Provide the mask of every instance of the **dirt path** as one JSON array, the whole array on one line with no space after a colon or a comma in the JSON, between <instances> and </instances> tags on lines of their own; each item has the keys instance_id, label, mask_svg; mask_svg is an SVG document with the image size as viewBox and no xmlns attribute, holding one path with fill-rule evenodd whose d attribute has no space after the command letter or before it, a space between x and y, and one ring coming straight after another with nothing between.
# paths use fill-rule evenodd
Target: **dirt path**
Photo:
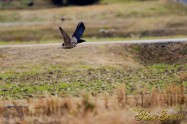
<instances>
[{"instance_id":1,"label":"dirt path","mask_svg":"<svg viewBox=\"0 0 187 124\"><path fill-rule=\"evenodd\" d=\"M112 41L97 42L89 42L83 43L80 45L93 45L108 44L138 44L143 43L141 44L146 43L160 43L175 42L187 42L187 38L180 38L176 39L160 39L144 40L137 40L121 41L116 41L110 42ZM54 43L50 44L37 44L21 45L1 45L0 48L13 47L32 47L39 46L37 47L44 46L61 46L61 43Z\"/></svg>"}]
</instances>

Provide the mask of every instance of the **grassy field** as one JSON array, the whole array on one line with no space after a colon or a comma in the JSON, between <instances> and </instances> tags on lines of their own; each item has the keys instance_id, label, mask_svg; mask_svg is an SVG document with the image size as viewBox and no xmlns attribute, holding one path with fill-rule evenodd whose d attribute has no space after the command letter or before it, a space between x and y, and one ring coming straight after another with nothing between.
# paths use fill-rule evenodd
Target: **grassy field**
<instances>
[{"instance_id":1,"label":"grassy field","mask_svg":"<svg viewBox=\"0 0 187 124\"><path fill-rule=\"evenodd\" d=\"M85 37L97 40L99 38L121 38L136 39L150 37L172 37L177 36L186 37L186 11L187 8L184 6L176 4L164 4L158 1L133 1L135 2L118 3L105 5L105 4L96 5L80 7L72 6L68 7L56 8L41 9L23 10L1 10L0 17L0 34L1 32L0 41L3 42L27 42L31 41L35 43L48 41L53 42L62 39L58 30L58 26L62 26L67 32L71 34L74 30L76 26L79 21L84 21L86 25L86 31L83 37Z\"/></svg>"},{"instance_id":2,"label":"grassy field","mask_svg":"<svg viewBox=\"0 0 187 124\"><path fill-rule=\"evenodd\" d=\"M146 123L146 121L136 121L135 117L141 109L151 110L154 113L160 113L166 109L171 115L174 111L175 114L184 115L187 102L186 94L187 78L187 43L171 43L169 44L153 44L131 45L120 44L88 45L81 45L71 50L63 50L60 46L26 47L1 48L0 57L0 88L1 104L0 115L2 122L37 123L35 122L58 123L105 123L124 123L128 121L131 124ZM166 121L168 124L177 122L186 123L186 117L176 121ZM161 123L161 121L156 120L151 123Z\"/></svg>"},{"instance_id":3,"label":"grassy field","mask_svg":"<svg viewBox=\"0 0 187 124\"><path fill-rule=\"evenodd\" d=\"M113 44L113 45L90 46L84 45L71 50L64 50L60 48L60 46L33 47L19 48L2 48L0 56L1 69L0 76L1 89L3 89L0 93L3 99L7 99L11 98L15 99L20 98L34 97L45 93L63 96L79 96L80 92L100 93L106 91L110 93L121 83L127 85L127 92L131 94L145 88L149 90L156 88L163 89L169 84L182 84L187 85L186 79L181 82L180 75L186 75L187 68L186 61L187 61L186 54L187 49L186 44L170 44L162 48L162 45L129 45L117 45Z\"/></svg>"}]
</instances>

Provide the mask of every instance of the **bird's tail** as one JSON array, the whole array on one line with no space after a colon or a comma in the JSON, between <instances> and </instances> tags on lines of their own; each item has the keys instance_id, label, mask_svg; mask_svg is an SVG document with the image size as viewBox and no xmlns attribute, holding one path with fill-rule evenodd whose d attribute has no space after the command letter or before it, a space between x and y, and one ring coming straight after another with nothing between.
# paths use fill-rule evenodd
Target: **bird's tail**
<instances>
[{"instance_id":1,"label":"bird's tail","mask_svg":"<svg viewBox=\"0 0 187 124\"><path fill-rule=\"evenodd\" d=\"M86 40L81 39L77 41L79 42L78 43L86 42Z\"/></svg>"}]
</instances>

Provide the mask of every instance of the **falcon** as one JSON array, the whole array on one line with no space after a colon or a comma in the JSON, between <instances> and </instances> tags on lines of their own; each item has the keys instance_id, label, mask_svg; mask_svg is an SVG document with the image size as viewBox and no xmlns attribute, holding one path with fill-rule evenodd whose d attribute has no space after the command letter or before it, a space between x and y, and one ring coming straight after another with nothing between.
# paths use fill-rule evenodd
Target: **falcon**
<instances>
[{"instance_id":1,"label":"falcon","mask_svg":"<svg viewBox=\"0 0 187 124\"><path fill-rule=\"evenodd\" d=\"M60 26L59 29L62 35L62 37L64 41L62 44L62 48L66 49L70 49L73 48L78 44L83 42L87 42L85 40L81 39L82 36L85 30L85 26L83 22L79 22L74 33L73 34L71 38Z\"/></svg>"}]
</instances>

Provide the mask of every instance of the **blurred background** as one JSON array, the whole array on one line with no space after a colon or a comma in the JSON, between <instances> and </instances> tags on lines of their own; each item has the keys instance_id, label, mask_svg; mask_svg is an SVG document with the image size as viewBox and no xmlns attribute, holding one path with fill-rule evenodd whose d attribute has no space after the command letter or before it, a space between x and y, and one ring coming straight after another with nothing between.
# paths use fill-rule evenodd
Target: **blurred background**
<instances>
[{"instance_id":1,"label":"blurred background","mask_svg":"<svg viewBox=\"0 0 187 124\"><path fill-rule=\"evenodd\" d=\"M58 29L59 26L63 27L68 33L72 34L75 29L78 22L81 21L85 22L86 27L86 31L84 37L89 41L100 41L134 39L166 38L181 37L187 37L187 0L0 0L0 44L10 44L33 43L38 43L61 42L61 36Z\"/></svg>"}]
</instances>

